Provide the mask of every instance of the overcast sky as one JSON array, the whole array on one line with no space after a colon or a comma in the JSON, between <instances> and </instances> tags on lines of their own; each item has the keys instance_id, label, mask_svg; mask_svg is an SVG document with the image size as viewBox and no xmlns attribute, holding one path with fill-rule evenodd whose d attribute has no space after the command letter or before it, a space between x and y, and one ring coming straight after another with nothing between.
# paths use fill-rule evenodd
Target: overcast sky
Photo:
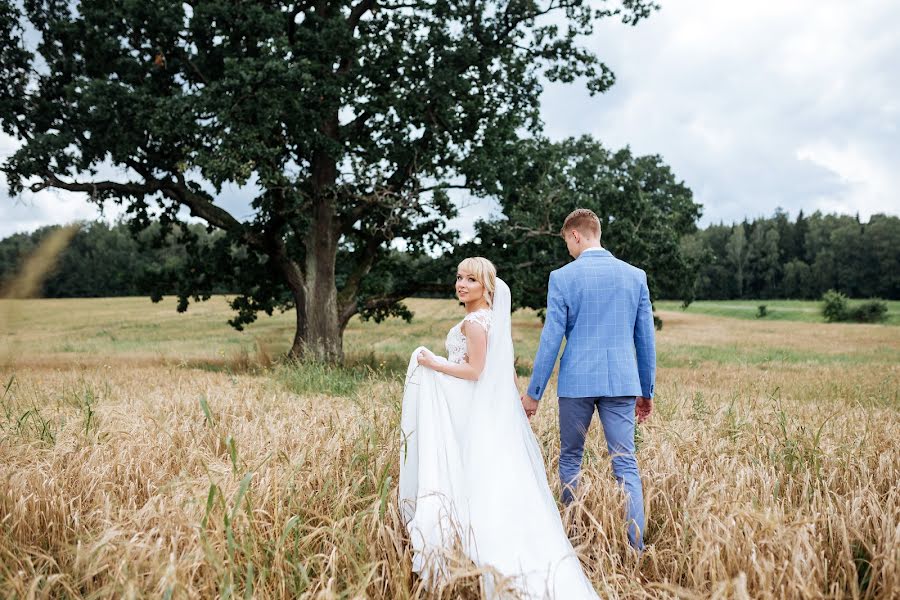
<instances>
[{"instance_id":1,"label":"overcast sky","mask_svg":"<svg viewBox=\"0 0 900 600\"><path fill-rule=\"evenodd\" d=\"M617 75L617 83L608 93L591 97L577 85L548 86L542 103L546 132L554 139L590 133L611 149L629 145L637 154L660 154L704 206L702 224L769 215L780 205L794 217L798 210L857 213L864 219L876 212L900 214L900 30L900 2L891 0L807 0L732 2L709 0L660 0L663 9L633 28L611 21L602 24L589 44ZM15 199L7 198L5 181L0 181L0 237L48 224L95 218L98 210L76 195L50 191ZM467 234L475 218L496 212L489 203L470 204L454 224ZM247 212L246 195L236 191L226 203L243 217ZM0 161L17 148L14 140L0 135Z\"/></svg>"}]
</instances>

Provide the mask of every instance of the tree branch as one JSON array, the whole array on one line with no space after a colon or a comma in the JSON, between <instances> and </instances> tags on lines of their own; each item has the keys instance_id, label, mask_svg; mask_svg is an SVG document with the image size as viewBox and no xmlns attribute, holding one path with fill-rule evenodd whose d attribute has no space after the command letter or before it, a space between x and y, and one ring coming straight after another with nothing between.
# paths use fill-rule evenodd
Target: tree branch
<instances>
[{"instance_id":1,"label":"tree branch","mask_svg":"<svg viewBox=\"0 0 900 600\"><path fill-rule=\"evenodd\" d=\"M399 301L409 296L409 293L401 293L377 297L366 301L363 307L366 310L373 310L379 308L387 308ZM346 327L352 317L359 313L359 308L357 302L353 302L342 308L340 316L340 326L342 330Z\"/></svg>"},{"instance_id":2,"label":"tree branch","mask_svg":"<svg viewBox=\"0 0 900 600\"><path fill-rule=\"evenodd\" d=\"M454 189L470 189L470 186L467 184L437 184L432 186L418 187L417 190L419 192L428 192L437 190Z\"/></svg>"},{"instance_id":3,"label":"tree branch","mask_svg":"<svg viewBox=\"0 0 900 600\"><path fill-rule=\"evenodd\" d=\"M507 20L509 16L510 8L517 0L509 0L504 11L504 20L507 21L507 26L502 30L498 39L506 38L513 31L522 23L529 20L544 16L555 10L566 7L566 3L562 1L558 4L554 1L550 2L546 9L537 11L523 15L517 19Z\"/></svg>"},{"instance_id":4,"label":"tree branch","mask_svg":"<svg viewBox=\"0 0 900 600\"><path fill-rule=\"evenodd\" d=\"M190 209L192 215L200 217L212 225L226 231L243 233L245 239L252 244L261 247L261 240L257 235L245 230L244 225L227 211L216 205L208 199L190 190L185 181L183 175L179 173L176 177L174 182L163 182L162 189L169 197Z\"/></svg>"},{"instance_id":5,"label":"tree branch","mask_svg":"<svg viewBox=\"0 0 900 600\"><path fill-rule=\"evenodd\" d=\"M341 132L340 136L342 140L347 140L350 135L361 133L363 127L373 113L368 110L364 110L359 114L353 120L341 126L340 127Z\"/></svg>"},{"instance_id":6,"label":"tree branch","mask_svg":"<svg viewBox=\"0 0 900 600\"><path fill-rule=\"evenodd\" d=\"M188 65L196 76L197 76L204 86L209 86L208 80L199 69L195 63L191 59L188 53L182 48L177 48L177 54L179 54L181 59Z\"/></svg>"},{"instance_id":7,"label":"tree branch","mask_svg":"<svg viewBox=\"0 0 900 600\"><path fill-rule=\"evenodd\" d=\"M355 304L355 298L361 281L365 275L369 273L375 261L378 249L383 241L375 236L368 236L364 247L361 252L354 253L358 256L356 266L349 276L345 285L338 293L338 304L342 313L344 312L348 304Z\"/></svg>"},{"instance_id":8,"label":"tree branch","mask_svg":"<svg viewBox=\"0 0 900 600\"><path fill-rule=\"evenodd\" d=\"M90 194L92 199L96 199L98 192L110 192L125 196L146 196L161 191L161 187L156 181L152 184L131 182L123 183L109 181L91 182L67 182L60 179L55 175L47 173L42 181L32 184L29 188L31 192L36 193L49 188L55 188L75 192L82 192Z\"/></svg>"},{"instance_id":9,"label":"tree branch","mask_svg":"<svg viewBox=\"0 0 900 600\"><path fill-rule=\"evenodd\" d=\"M376 0L361 0L351 11L351 13L348 19L348 25L352 34L355 30L360 20L364 14L373 8L376 3Z\"/></svg>"},{"instance_id":10,"label":"tree branch","mask_svg":"<svg viewBox=\"0 0 900 600\"><path fill-rule=\"evenodd\" d=\"M526 238L541 237L559 237L560 235L559 231L555 231L550 229L549 225L544 228L537 229L520 225L506 225L505 228L511 231L518 231L523 232L522 237Z\"/></svg>"}]
</instances>

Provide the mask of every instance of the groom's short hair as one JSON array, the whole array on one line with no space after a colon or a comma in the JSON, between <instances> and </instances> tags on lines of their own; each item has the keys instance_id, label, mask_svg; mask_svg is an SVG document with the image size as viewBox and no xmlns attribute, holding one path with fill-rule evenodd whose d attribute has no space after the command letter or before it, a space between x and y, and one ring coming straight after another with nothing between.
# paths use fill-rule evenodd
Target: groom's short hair
<instances>
[{"instance_id":1,"label":"groom's short hair","mask_svg":"<svg viewBox=\"0 0 900 600\"><path fill-rule=\"evenodd\" d=\"M564 238L567 231L574 229L583 235L589 236L599 240L601 236L601 224L599 218L592 210L584 208L578 208L571 212L566 218L560 233Z\"/></svg>"}]
</instances>

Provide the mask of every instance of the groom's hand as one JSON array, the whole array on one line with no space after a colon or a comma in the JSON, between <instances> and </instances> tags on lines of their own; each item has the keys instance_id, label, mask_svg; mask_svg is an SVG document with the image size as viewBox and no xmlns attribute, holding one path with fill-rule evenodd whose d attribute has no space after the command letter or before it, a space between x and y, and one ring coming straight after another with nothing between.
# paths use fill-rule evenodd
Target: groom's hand
<instances>
[{"instance_id":1,"label":"groom's hand","mask_svg":"<svg viewBox=\"0 0 900 600\"><path fill-rule=\"evenodd\" d=\"M535 415L539 405L538 401L531 397L526 393L521 396L520 398L524 411L526 415L529 419Z\"/></svg>"},{"instance_id":2,"label":"groom's hand","mask_svg":"<svg viewBox=\"0 0 900 600\"><path fill-rule=\"evenodd\" d=\"M637 396L635 409L638 423L643 423L652 414L653 402L652 398L638 397Z\"/></svg>"}]
</instances>

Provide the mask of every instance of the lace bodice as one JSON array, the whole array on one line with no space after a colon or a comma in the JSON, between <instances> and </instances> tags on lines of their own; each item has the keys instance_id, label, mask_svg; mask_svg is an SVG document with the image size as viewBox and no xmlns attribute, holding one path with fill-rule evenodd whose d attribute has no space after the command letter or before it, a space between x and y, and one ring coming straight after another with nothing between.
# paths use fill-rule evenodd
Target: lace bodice
<instances>
[{"instance_id":1,"label":"lace bodice","mask_svg":"<svg viewBox=\"0 0 900 600\"><path fill-rule=\"evenodd\" d=\"M463 323L468 322L476 323L484 328L487 333L489 333L493 314L490 309L481 309L466 315L464 319L454 326L448 333L445 344L448 355L448 360L453 363L460 364L468 360L467 351L467 340L462 331L462 327Z\"/></svg>"}]
</instances>

